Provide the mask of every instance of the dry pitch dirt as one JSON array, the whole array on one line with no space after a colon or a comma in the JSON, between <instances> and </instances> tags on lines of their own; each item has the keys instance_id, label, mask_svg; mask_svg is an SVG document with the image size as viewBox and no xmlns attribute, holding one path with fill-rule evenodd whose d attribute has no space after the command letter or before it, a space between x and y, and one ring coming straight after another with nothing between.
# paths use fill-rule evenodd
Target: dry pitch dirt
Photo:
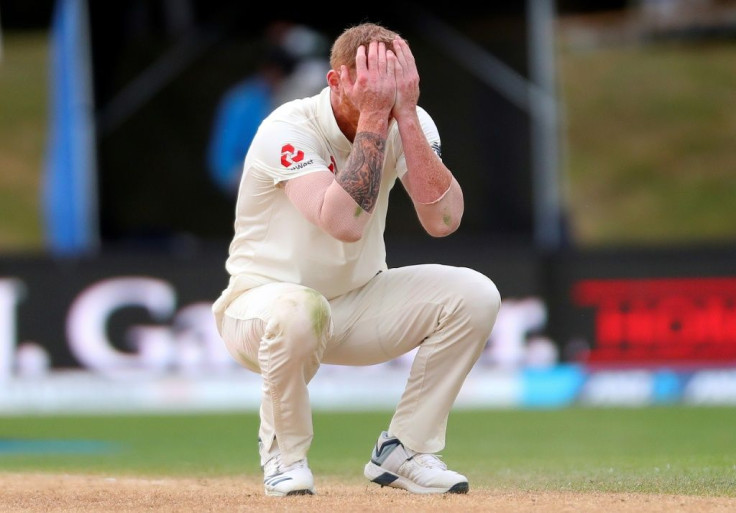
<instances>
[{"instance_id":1,"label":"dry pitch dirt","mask_svg":"<svg viewBox=\"0 0 736 513\"><path fill-rule=\"evenodd\" d=\"M470 512L551 513L608 512L637 513L666 512L685 513L736 512L736 498L639 494L471 490L468 495L417 496L399 490L371 485L350 485L327 479L318 483L318 495L283 498L271 498L263 495L261 484L255 478L150 479L57 474L22 474L0 473L0 511L5 513L28 512L124 512L128 513L147 512L232 512L255 511L268 513L275 512L328 513L334 512L419 513L427 512L462 513Z\"/></svg>"}]
</instances>

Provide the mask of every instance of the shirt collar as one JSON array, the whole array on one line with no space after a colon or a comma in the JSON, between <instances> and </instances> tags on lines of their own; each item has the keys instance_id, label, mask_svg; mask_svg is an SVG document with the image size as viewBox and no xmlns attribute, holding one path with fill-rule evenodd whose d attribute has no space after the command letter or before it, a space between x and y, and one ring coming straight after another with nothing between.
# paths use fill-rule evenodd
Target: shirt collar
<instances>
[{"instance_id":1,"label":"shirt collar","mask_svg":"<svg viewBox=\"0 0 736 513\"><path fill-rule=\"evenodd\" d=\"M318 117L317 122L321 129L325 134L332 145L337 149L348 152L352 149L352 144L342 132L337 124L330 100L330 89L328 85L319 93L318 106Z\"/></svg>"}]
</instances>

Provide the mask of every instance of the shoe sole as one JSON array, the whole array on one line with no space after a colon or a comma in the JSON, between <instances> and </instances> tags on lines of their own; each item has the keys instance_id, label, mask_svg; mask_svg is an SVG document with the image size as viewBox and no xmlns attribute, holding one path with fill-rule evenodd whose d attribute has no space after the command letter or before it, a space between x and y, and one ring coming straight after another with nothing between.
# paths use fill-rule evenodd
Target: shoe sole
<instances>
[{"instance_id":1,"label":"shoe sole","mask_svg":"<svg viewBox=\"0 0 736 513\"><path fill-rule=\"evenodd\" d=\"M287 492L283 492L272 490L264 490L267 496L277 497L296 496L311 495L315 495L315 491L308 489L299 489L297 490L292 490Z\"/></svg>"},{"instance_id":2,"label":"shoe sole","mask_svg":"<svg viewBox=\"0 0 736 513\"><path fill-rule=\"evenodd\" d=\"M306 489L304 490L294 490L287 493L286 496L290 496L309 495L314 495L314 491Z\"/></svg>"},{"instance_id":3,"label":"shoe sole","mask_svg":"<svg viewBox=\"0 0 736 513\"><path fill-rule=\"evenodd\" d=\"M364 474L370 481L382 486L386 486L403 489L416 494L441 494L445 493L458 494L466 494L469 490L469 482L460 482L455 484L450 487L423 487L405 478L384 469L370 461L365 467Z\"/></svg>"}]
</instances>

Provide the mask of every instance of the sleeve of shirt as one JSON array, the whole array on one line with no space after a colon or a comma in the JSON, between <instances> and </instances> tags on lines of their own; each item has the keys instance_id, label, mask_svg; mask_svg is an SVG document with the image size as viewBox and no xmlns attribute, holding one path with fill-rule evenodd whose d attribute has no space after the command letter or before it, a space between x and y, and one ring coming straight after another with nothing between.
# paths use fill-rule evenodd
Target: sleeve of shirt
<instances>
[{"instance_id":1,"label":"sleeve of shirt","mask_svg":"<svg viewBox=\"0 0 736 513\"><path fill-rule=\"evenodd\" d=\"M253 166L259 169L273 180L274 184L311 173L328 170L328 164L322 150L323 146L317 135L293 123L277 120L262 124L252 143L251 148L246 160L246 167Z\"/></svg>"},{"instance_id":2,"label":"sleeve of shirt","mask_svg":"<svg viewBox=\"0 0 736 513\"><path fill-rule=\"evenodd\" d=\"M428 113L422 108L418 106L417 112L422 129L430 145L441 160L441 142L439 132L435 123ZM400 153L397 159L396 170L398 178L402 178L407 171L407 167L402 145L400 139L398 131L398 127L395 127L391 136L397 138L395 148L399 149Z\"/></svg>"}]
</instances>

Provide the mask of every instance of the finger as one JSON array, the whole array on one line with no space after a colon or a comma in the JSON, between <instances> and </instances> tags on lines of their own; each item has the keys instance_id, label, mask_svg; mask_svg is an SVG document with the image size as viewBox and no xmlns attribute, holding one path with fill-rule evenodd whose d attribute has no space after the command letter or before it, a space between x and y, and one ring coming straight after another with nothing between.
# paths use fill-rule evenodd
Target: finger
<instances>
[{"instance_id":1,"label":"finger","mask_svg":"<svg viewBox=\"0 0 736 513\"><path fill-rule=\"evenodd\" d=\"M378 70L380 74L387 74L387 57L386 46L384 42L380 42L378 45L377 54L377 60Z\"/></svg>"},{"instance_id":2,"label":"finger","mask_svg":"<svg viewBox=\"0 0 736 513\"><path fill-rule=\"evenodd\" d=\"M405 57L403 53L403 48L401 44L401 40L399 37L395 37L392 43L393 47L393 49L397 57L397 60L403 64L405 61Z\"/></svg>"},{"instance_id":3,"label":"finger","mask_svg":"<svg viewBox=\"0 0 736 513\"><path fill-rule=\"evenodd\" d=\"M386 61L387 59L386 68L386 72L389 77L394 77L397 72L400 72L400 65L397 60L397 58L394 52L390 50L386 50Z\"/></svg>"},{"instance_id":4,"label":"finger","mask_svg":"<svg viewBox=\"0 0 736 513\"><path fill-rule=\"evenodd\" d=\"M375 70L377 65L377 52L378 54L377 45L377 41L371 41L368 48L368 62L367 64L368 70Z\"/></svg>"},{"instance_id":5,"label":"finger","mask_svg":"<svg viewBox=\"0 0 736 513\"><path fill-rule=\"evenodd\" d=\"M404 48L404 54L406 58L406 62L410 69L415 73L417 69L415 59L411 50L407 43L403 40Z\"/></svg>"},{"instance_id":6,"label":"finger","mask_svg":"<svg viewBox=\"0 0 736 513\"><path fill-rule=\"evenodd\" d=\"M401 63L403 68L407 70L415 68L415 61L412 53L407 43L404 39L398 37L394 39L394 48L398 58Z\"/></svg>"},{"instance_id":7,"label":"finger","mask_svg":"<svg viewBox=\"0 0 736 513\"><path fill-rule=\"evenodd\" d=\"M359 73L364 72L367 68L365 46L361 45L357 49L355 62L356 72Z\"/></svg>"}]
</instances>

